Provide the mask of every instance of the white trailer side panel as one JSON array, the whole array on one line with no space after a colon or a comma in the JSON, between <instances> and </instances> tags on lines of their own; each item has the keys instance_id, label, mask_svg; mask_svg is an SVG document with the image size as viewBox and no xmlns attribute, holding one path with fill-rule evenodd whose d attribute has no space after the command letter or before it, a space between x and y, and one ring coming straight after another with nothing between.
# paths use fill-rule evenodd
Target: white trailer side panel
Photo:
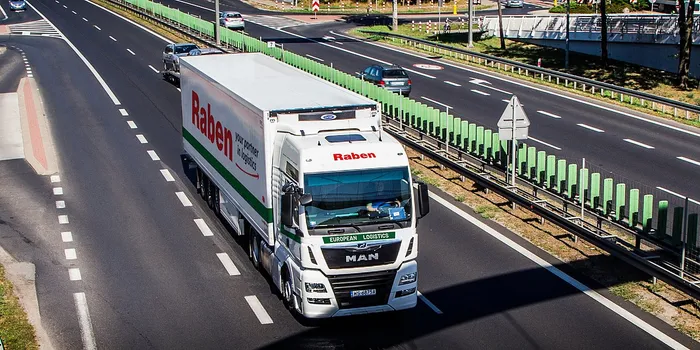
<instances>
[{"instance_id":1,"label":"white trailer side panel","mask_svg":"<svg viewBox=\"0 0 700 350\"><path fill-rule=\"evenodd\" d=\"M239 208L258 231L272 237L273 220L270 187L271 175L268 170L271 166L271 155L267 155L266 148L267 139L264 134L264 113L251 107L245 101L240 102L213 79L201 73L184 60L181 64L181 100L183 115L183 141L185 150L208 174L217 185Z\"/></svg>"}]
</instances>

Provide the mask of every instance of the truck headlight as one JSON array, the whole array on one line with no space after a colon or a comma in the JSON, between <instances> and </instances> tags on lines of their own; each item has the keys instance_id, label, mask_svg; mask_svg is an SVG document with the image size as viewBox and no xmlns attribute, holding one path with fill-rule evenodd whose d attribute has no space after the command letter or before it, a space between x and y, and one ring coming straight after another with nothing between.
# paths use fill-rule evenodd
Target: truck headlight
<instances>
[{"instance_id":1,"label":"truck headlight","mask_svg":"<svg viewBox=\"0 0 700 350\"><path fill-rule=\"evenodd\" d=\"M413 283L415 283L417 278L417 272L414 272L403 275L400 279L399 284L399 285L403 285Z\"/></svg>"},{"instance_id":2,"label":"truck headlight","mask_svg":"<svg viewBox=\"0 0 700 350\"><path fill-rule=\"evenodd\" d=\"M328 291L323 283L312 283L306 282L305 284L305 288L306 292L311 293L325 293Z\"/></svg>"}]
</instances>

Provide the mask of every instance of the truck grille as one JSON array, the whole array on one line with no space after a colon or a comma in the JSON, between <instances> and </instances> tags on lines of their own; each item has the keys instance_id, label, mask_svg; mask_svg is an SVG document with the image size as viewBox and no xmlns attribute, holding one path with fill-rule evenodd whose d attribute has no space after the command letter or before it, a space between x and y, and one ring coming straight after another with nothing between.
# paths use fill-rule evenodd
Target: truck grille
<instances>
[{"instance_id":1,"label":"truck grille","mask_svg":"<svg viewBox=\"0 0 700 350\"><path fill-rule=\"evenodd\" d=\"M338 303L339 308L343 309L374 306L387 304L396 274L396 270L385 271L366 273L343 275L328 276L332 289ZM367 290L376 288L376 294L371 296L351 297L351 291Z\"/></svg>"},{"instance_id":2,"label":"truck grille","mask_svg":"<svg viewBox=\"0 0 700 350\"><path fill-rule=\"evenodd\" d=\"M322 252L325 260L329 268L333 269L344 268L349 268L375 266L390 264L395 262L400 248L401 242L395 242L378 245L371 249L366 251L357 251L350 247L346 248L338 248L322 247Z\"/></svg>"}]
</instances>

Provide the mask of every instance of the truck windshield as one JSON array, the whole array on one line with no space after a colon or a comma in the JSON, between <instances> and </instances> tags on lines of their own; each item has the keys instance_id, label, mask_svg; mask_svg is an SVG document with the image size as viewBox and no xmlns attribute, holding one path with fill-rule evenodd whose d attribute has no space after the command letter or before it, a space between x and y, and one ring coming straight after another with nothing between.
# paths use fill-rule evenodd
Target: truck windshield
<instances>
[{"instance_id":1,"label":"truck windshield","mask_svg":"<svg viewBox=\"0 0 700 350\"><path fill-rule=\"evenodd\" d=\"M396 221L411 220L411 192L408 167L379 169L348 171L328 173L306 174L304 182L304 192L312 195L313 201L304 207L307 227L311 229L325 227L371 224L387 221Z\"/></svg>"}]
</instances>

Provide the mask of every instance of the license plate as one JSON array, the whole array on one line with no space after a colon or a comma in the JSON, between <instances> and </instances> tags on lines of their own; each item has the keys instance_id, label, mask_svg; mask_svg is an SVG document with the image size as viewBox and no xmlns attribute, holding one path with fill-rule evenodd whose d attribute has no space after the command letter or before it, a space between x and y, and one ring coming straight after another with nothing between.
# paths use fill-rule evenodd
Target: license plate
<instances>
[{"instance_id":1,"label":"license plate","mask_svg":"<svg viewBox=\"0 0 700 350\"><path fill-rule=\"evenodd\" d=\"M350 295L352 298L356 297L371 296L376 295L377 292L376 289L368 289L364 290L359 290L351 291Z\"/></svg>"},{"instance_id":2,"label":"license plate","mask_svg":"<svg viewBox=\"0 0 700 350\"><path fill-rule=\"evenodd\" d=\"M392 86L401 86L405 84L402 82L394 82L393 81Z\"/></svg>"}]
</instances>

